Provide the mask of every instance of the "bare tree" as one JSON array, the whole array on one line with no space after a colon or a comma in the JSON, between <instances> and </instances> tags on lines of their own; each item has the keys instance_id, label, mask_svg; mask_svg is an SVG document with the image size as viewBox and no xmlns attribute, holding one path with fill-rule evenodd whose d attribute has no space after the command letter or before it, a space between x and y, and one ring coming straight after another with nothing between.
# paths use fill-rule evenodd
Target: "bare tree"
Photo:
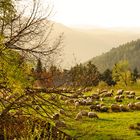
<instances>
[{"instance_id":1,"label":"bare tree","mask_svg":"<svg viewBox=\"0 0 140 140\"><path fill-rule=\"evenodd\" d=\"M24 53L38 56L39 54L42 55L48 56L52 54L57 53L60 48L60 46L62 39L62 34L57 37L53 42L50 37L52 33L53 29L53 23L48 20L49 17L51 13L52 9L48 6L44 12L41 11L41 6L39 2L39 0L35 0L31 1L32 5L31 6L33 7L28 7L22 8L22 11L16 10L14 5L10 0L6 2L6 0L2 0L4 1L1 1L1 5L7 5L7 7L1 8L0 32L4 39L5 48L8 48L24 52ZM25 10L31 11L26 15Z\"/></svg>"},{"instance_id":2,"label":"bare tree","mask_svg":"<svg viewBox=\"0 0 140 140\"><path fill-rule=\"evenodd\" d=\"M43 91L31 89L32 84L30 78L30 73L27 72L28 67L26 62L24 58L41 57L45 57L49 58L60 51L61 47L62 39L62 34L53 40L51 37L53 30L53 25L48 19L51 13L51 9L48 7L44 15L42 11L40 6L39 0L31 0L32 7L29 7L30 13L26 16L26 8L24 8L20 12L16 7L16 1L8 0L1 0L0 3L0 125L0 131L5 127L7 131L6 123L13 124L13 120L16 122L21 119L21 115L26 115L31 117L33 113L36 117L39 115L48 119L52 119L52 115L54 111L58 109L61 105L57 99L48 100L48 98L46 98L46 94L42 93ZM45 90L45 93L50 91ZM51 94L54 90L50 92ZM49 95L52 97L54 95ZM54 97L57 98L57 96Z\"/></svg>"}]
</instances>

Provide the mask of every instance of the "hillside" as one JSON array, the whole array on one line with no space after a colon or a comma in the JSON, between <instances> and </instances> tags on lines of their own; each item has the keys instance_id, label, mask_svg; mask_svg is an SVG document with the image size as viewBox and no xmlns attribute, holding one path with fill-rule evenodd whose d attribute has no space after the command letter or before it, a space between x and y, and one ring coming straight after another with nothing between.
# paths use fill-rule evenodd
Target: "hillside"
<instances>
[{"instance_id":1,"label":"hillside","mask_svg":"<svg viewBox=\"0 0 140 140\"><path fill-rule=\"evenodd\" d=\"M140 39L137 39L139 40L129 42L120 46L116 48L112 48L110 51L99 56L95 57L90 60L91 61L98 67L101 72L102 72L106 69L108 68L111 69L115 63L116 63L121 60L128 60L129 64L130 64L130 68L133 69L136 67L137 67L140 72Z\"/></svg>"},{"instance_id":2,"label":"hillside","mask_svg":"<svg viewBox=\"0 0 140 140\"><path fill-rule=\"evenodd\" d=\"M61 24L57 23L55 23L54 26L54 32L55 30L57 34L63 32L64 34L63 45L64 43L63 59L62 65L66 67L70 67L71 65L75 65L75 61L74 56L76 59L76 61L77 63L82 62L82 63L96 56L106 52L108 51L115 46L122 44L131 40L135 40L139 38L140 38L140 29L134 30L136 29L127 29L121 28L117 29L111 28L103 29L105 28L86 27L77 28L71 27L67 27Z\"/></svg>"}]
</instances>

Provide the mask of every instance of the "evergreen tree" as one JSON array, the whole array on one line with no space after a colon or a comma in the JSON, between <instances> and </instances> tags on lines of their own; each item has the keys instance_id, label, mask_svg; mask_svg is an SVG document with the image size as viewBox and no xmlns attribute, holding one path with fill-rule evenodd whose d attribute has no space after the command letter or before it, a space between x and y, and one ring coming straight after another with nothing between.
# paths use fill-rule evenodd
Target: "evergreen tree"
<instances>
[{"instance_id":1,"label":"evergreen tree","mask_svg":"<svg viewBox=\"0 0 140 140\"><path fill-rule=\"evenodd\" d=\"M105 82L110 86L115 85L115 82L112 77L112 71L110 69L106 69L101 76L101 80L103 80Z\"/></svg>"},{"instance_id":2,"label":"evergreen tree","mask_svg":"<svg viewBox=\"0 0 140 140\"><path fill-rule=\"evenodd\" d=\"M88 86L94 86L98 85L100 78L100 74L97 67L90 61L87 65L86 79L87 85Z\"/></svg>"},{"instance_id":3,"label":"evergreen tree","mask_svg":"<svg viewBox=\"0 0 140 140\"><path fill-rule=\"evenodd\" d=\"M132 81L135 82L136 82L139 76L139 73L137 68L135 68L132 73Z\"/></svg>"},{"instance_id":4,"label":"evergreen tree","mask_svg":"<svg viewBox=\"0 0 140 140\"><path fill-rule=\"evenodd\" d=\"M38 73L42 73L42 63L40 57L37 61L36 72Z\"/></svg>"}]
</instances>

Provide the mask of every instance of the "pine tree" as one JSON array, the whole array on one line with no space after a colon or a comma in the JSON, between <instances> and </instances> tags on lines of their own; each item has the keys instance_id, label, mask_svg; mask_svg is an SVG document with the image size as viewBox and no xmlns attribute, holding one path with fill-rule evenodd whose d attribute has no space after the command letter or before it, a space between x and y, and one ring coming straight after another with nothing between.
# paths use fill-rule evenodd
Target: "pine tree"
<instances>
[{"instance_id":1,"label":"pine tree","mask_svg":"<svg viewBox=\"0 0 140 140\"><path fill-rule=\"evenodd\" d=\"M38 73L42 73L42 63L40 57L37 61L36 72Z\"/></svg>"},{"instance_id":2,"label":"pine tree","mask_svg":"<svg viewBox=\"0 0 140 140\"><path fill-rule=\"evenodd\" d=\"M137 68L135 68L132 73L132 81L135 82L136 82L139 76L139 73Z\"/></svg>"}]
</instances>

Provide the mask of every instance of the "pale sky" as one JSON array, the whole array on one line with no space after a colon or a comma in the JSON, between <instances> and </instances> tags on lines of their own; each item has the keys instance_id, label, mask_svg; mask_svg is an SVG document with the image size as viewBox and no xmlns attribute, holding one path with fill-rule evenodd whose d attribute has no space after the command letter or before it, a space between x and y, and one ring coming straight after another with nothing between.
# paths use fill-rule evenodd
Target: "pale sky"
<instances>
[{"instance_id":1,"label":"pale sky","mask_svg":"<svg viewBox=\"0 0 140 140\"><path fill-rule=\"evenodd\" d=\"M51 4L52 2L54 6L54 10L53 10L55 14L51 19L57 22L63 23L64 24L68 26L75 25L73 26L82 25L96 26L103 27L140 27L140 0L51 0ZM44 0L42 1L46 2L49 0Z\"/></svg>"}]
</instances>

